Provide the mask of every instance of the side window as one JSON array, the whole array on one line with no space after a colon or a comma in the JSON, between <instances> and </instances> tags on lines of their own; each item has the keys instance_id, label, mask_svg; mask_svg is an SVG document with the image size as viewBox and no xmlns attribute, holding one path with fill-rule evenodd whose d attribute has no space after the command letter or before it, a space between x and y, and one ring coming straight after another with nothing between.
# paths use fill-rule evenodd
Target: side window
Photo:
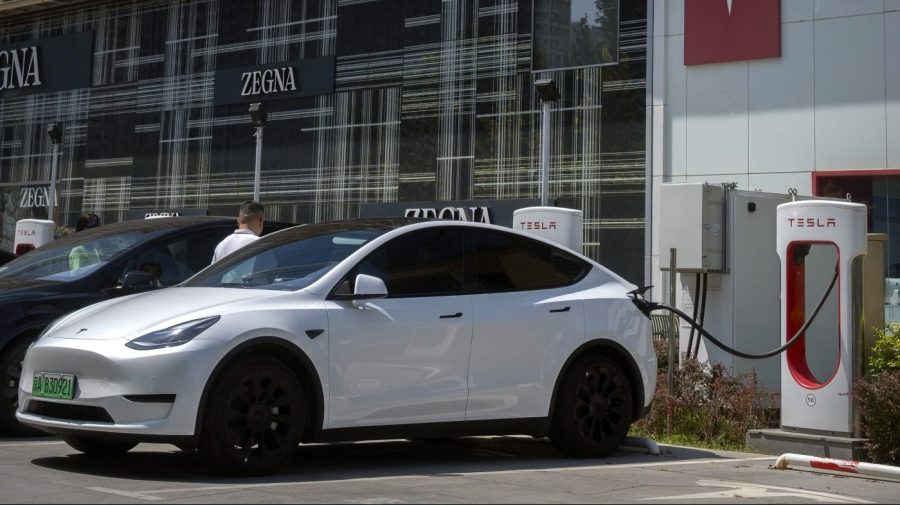
<instances>
[{"instance_id":1,"label":"side window","mask_svg":"<svg viewBox=\"0 0 900 505\"><path fill-rule=\"evenodd\" d=\"M153 273L165 288L182 282L192 276L210 264L216 245L230 233L231 229L223 229L198 232L173 238L158 244L148 250L144 250L136 257L130 260L125 268L117 272L118 278L115 282L120 283L122 278L127 271L139 270Z\"/></svg>"},{"instance_id":2,"label":"side window","mask_svg":"<svg viewBox=\"0 0 900 505\"><path fill-rule=\"evenodd\" d=\"M509 234L485 231L469 231L466 247L468 255L474 259L469 264L470 275L476 279L477 291L483 293L543 289L566 286L575 282L588 270L588 265L578 258L567 252L539 242Z\"/></svg>"},{"instance_id":3,"label":"side window","mask_svg":"<svg viewBox=\"0 0 900 505\"><path fill-rule=\"evenodd\" d=\"M411 233L395 238L375 251L359 264L349 278L355 280L355 274L360 273L378 277L385 281L390 297L431 296L461 294L463 285L463 232L459 229L448 228L444 229L429 229Z\"/></svg>"}]
</instances>

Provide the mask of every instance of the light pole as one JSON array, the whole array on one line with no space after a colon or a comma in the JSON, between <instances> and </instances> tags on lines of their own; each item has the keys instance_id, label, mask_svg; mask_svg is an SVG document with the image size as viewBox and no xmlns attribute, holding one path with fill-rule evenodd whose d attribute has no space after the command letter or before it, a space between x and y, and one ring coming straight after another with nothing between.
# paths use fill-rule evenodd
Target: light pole
<instances>
[{"instance_id":1,"label":"light pole","mask_svg":"<svg viewBox=\"0 0 900 505\"><path fill-rule=\"evenodd\" d=\"M253 200L259 202L260 198L260 186L263 131L267 121L267 113L264 108L262 103L252 103L249 108L249 112L252 124L255 128L256 145L255 164L254 181Z\"/></svg>"},{"instance_id":2,"label":"light pole","mask_svg":"<svg viewBox=\"0 0 900 505\"><path fill-rule=\"evenodd\" d=\"M51 171L48 210L48 219L55 221L54 214L54 209L56 201L56 182L58 171L58 167L61 143L62 143L62 131L57 123L49 123L47 126L47 133L51 141L52 149Z\"/></svg>"},{"instance_id":3,"label":"light pole","mask_svg":"<svg viewBox=\"0 0 900 505\"><path fill-rule=\"evenodd\" d=\"M541 193L541 206L549 206L550 138L550 108L552 103L558 101L561 97L556 85L552 79L539 79L534 82L536 92L542 104L542 114L541 175L542 180Z\"/></svg>"}]
</instances>

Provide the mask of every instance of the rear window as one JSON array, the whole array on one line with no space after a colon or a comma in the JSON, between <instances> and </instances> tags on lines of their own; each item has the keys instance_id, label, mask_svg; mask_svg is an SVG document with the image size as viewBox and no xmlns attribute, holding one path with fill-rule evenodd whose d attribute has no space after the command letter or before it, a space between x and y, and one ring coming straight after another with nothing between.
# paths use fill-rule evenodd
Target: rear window
<instances>
[{"instance_id":1,"label":"rear window","mask_svg":"<svg viewBox=\"0 0 900 505\"><path fill-rule=\"evenodd\" d=\"M467 267L476 280L477 292L485 293L543 289L567 286L577 282L586 274L590 267L586 262L565 251L540 242L510 234L478 230L467 232Z\"/></svg>"}]
</instances>

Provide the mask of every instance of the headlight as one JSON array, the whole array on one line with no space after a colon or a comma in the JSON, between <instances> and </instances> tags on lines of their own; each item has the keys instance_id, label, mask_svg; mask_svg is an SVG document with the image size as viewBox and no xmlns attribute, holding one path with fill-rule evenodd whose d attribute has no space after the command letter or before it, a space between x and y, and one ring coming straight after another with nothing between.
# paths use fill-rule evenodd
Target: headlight
<instances>
[{"instance_id":1,"label":"headlight","mask_svg":"<svg viewBox=\"0 0 900 505\"><path fill-rule=\"evenodd\" d=\"M188 342L217 322L221 316L213 316L211 317L190 321L165 329L146 334L131 341L126 344L129 348L140 350L151 350L182 345Z\"/></svg>"}]
</instances>

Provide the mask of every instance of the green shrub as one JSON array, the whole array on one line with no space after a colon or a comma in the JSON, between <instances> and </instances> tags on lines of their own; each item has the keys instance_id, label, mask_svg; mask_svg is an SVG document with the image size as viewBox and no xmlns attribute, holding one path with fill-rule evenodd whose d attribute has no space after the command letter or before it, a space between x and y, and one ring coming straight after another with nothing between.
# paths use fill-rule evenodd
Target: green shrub
<instances>
[{"instance_id":1,"label":"green shrub","mask_svg":"<svg viewBox=\"0 0 900 505\"><path fill-rule=\"evenodd\" d=\"M775 419L772 409L773 397L759 386L754 375L731 376L721 364L700 363L693 359L685 361L674 373L674 390L670 392L667 386L667 369L660 368L657 379L657 391L653 406L649 415L633 426L634 434L660 438L690 440L710 447L723 448L744 448L747 430L770 427ZM671 417L671 434L667 429Z\"/></svg>"},{"instance_id":2,"label":"green shrub","mask_svg":"<svg viewBox=\"0 0 900 505\"><path fill-rule=\"evenodd\" d=\"M871 375L876 375L886 371L900 371L900 324L893 324L882 330L876 330L876 340L871 350L871 353L868 359L868 373Z\"/></svg>"},{"instance_id":3,"label":"green shrub","mask_svg":"<svg viewBox=\"0 0 900 505\"><path fill-rule=\"evenodd\" d=\"M663 371L667 368L668 364L668 343L663 340L654 340L653 343L654 348L657 358L657 371Z\"/></svg>"},{"instance_id":4,"label":"green shrub","mask_svg":"<svg viewBox=\"0 0 900 505\"><path fill-rule=\"evenodd\" d=\"M900 324L893 324L882 330L878 330L875 343L868 358L868 375L856 382L856 398L862 423L863 436L868 439L866 446L869 459L878 463L900 465L900 431L897 427L897 422L900 417Z\"/></svg>"},{"instance_id":5,"label":"green shrub","mask_svg":"<svg viewBox=\"0 0 900 505\"><path fill-rule=\"evenodd\" d=\"M868 457L872 462L894 465L900 465L900 429L897 425L900 414L900 370L889 370L857 381L856 388L856 396L862 419L862 426L863 436L868 439L866 446Z\"/></svg>"}]
</instances>

